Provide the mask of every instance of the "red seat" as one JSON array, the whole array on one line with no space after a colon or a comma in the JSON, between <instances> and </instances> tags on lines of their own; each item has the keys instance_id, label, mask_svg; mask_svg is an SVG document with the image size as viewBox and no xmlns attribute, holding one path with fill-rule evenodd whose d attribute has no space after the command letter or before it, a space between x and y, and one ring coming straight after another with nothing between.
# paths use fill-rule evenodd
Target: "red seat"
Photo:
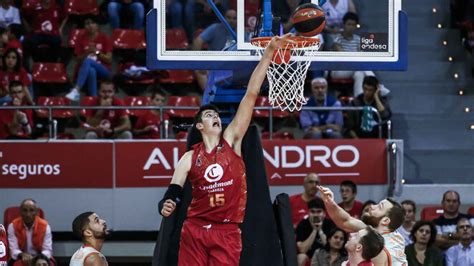
<instances>
[{"instance_id":1,"label":"red seat","mask_svg":"<svg viewBox=\"0 0 474 266\"><path fill-rule=\"evenodd\" d=\"M22 15L32 15L35 9L40 5L40 1L38 0L23 0L22 3L21 9Z\"/></svg>"},{"instance_id":2,"label":"red seat","mask_svg":"<svg viewBox=\"0 0 474 266\"><path fill-rule=\"evenodd\" d=\"M128 106L147 106L149 103L150 102L150 98L146 96L126 96L124 99L125 105ZM129 112L131 116L138 116L142 115L147 112L147 110L131 109L129 109Z\"/></svg>"},{"instance_id":3,"label":"red seat","mask_svg":"<svg viewBox=\"0 0 474 266\"><path fill-rule=\"evenodd\" d=\"M200 105L200 100L198 96L170 96L167 104L168 106L187 107L199 107ZM198 110L189 110L175 109L171 109L166 111L166 112L170 117L179 118L193 118L197 114Z\"/></svg>"},{"instance_id":4,"label":"red seat","mask_svg":"<svg viewBox=\"0 0 474 266\"><path fill-rule=\"evenodd\" d=\"M68 98L64 97L45 97L43 96L38 98L38 105L43 106L68 106L70 105L70 101ZM69 118L74 117L74 114L72 110L64 109L59 109L54 110L54 108L52 112L52 117L55 118ZM37 111L37 115L41 118L48 118L48 110L46 109L40 109Z\"/></svg>"},{"instance_id":5,"label":"red seat","mask_svg":"<svg viewBox=\"0 0 474 266\"><path fill-rule=\"evenodd\" d=\"M67 15L86 15L91 14L98 15L99 11L99 7L97 1L98 0L66 0L64 4L64 10Z\"/></svg>"},{"instance_id":6,"label":"red seat","mask_svg":"<svg viewBox=\"0 0 474 266\"><path fill-rule=\"evenodd\" d=\"M4 219L3 223L7 229L8 226L15 218L20 217L20 208L19 206L16 206L12 207L8 207L4 212ZM44 219L44 211L40 208L38 208L38 213L39 217Z\"/></svg>"},{"instance_id":7,"label":"red seat","mask_svg":"<svg viewBox=\"0 0 474 266\"><path fill-rule=\"evenodd\" d=\"M432 220L437 218L444 213L443 208L441 205L436 205L438 206L431 206L423 208L421 214L421 220L432 221Z\"/></svg>"},{"instance_id":8,"label":"red seat","mask_svg":"<svg viewBox=\"0 0 474 266\"><path fill-rule=\"evenodd\" d=\"M474 206L470 207L468 210L468 214L472 216L474 216Z\"/></svg>"},{"instance_id":9,"label":"red seat","mask_svg":"<svg viewBox=\"0 0 474 266\"><path fill-rule=\"evenodd\" d=\"M146 47L145 35L143 30L120 29L115 29L112 35L113 45L114 49L145 49Z\"/></svg>"},{"instance_id":10,"label":"red seat","mask_svg":"<svg viewBox=\"0 0 474 266\"><path fill-rule=\"evenodd\" d=\"M192 70L164 70L160 72L160 76L158 79L160 83L167 84L192 84L194 81L194 74Z\"/></svg>"},{"instance_id":11,"label":"red seat","mask_svg":"<svg viewBox=\"0 0 474 266\"><path fill-rule=\"evenodd\" d=\"M33 81L41 83L68 83L67 72L65 66L61 63L34 63L32 69Z\"/></svg>"},{"instance_id":12,"label":"red seat","mask_svg":"<svg viewBox=\"0 0 474 266\"><path fill-rule=\"evenodd\" d=\"M68 46L72 48L74 48L76 45L78 38L83 34L85 34L85 29L75 29L71 30L69 35L68 42Z\"/></svg>"},{"instance_id":13,"label":"red seat","mask_svg":"<svg viewBox=\"0 0 474 266\"><path fill-rule=\"evenodd\" d=\"M96 97L92 96L84 96L81 101L80 104L80 106L93 106L96 104L92 104L96 102ZM88 109L81 109L80 111L80 115L84 117L86 116L86 110Z\"/></svg>"},{"instance_id":14,"label":"red seat","mask_svg":"<svg viewBox=\"0 0 474 266\"><path fill-rule=\"evenodd\" d=\"M348 96L342 96L338 98L342 105L348 105L353 101L354 97Z\"/></svg>"},{"instance_id":15,"label":"red seat","mask_svg":"<svg viewBox=\"0 0 474 266\"><path fill-rule=\"evenodd\" d=\"M166 49L169 50L183 50L188 48L189 44L184 29L180 28L172 28L166 30Z\"/></svg>"},{"instance_id":16,"label":"red seat","mask_svg":"<svg viewBox=\"0 0 474 266\"><path fill-rule=\"evenodd\" d=\"M259 96L256 101L255 103L255 107L269 107L271 106L268 100L268 97L263 96ZM254 118L268 118L271 112L267 109L263 109L261 110L254 110L253 115ZM279 109L273 109L273 117L278 118L284 118L288 117L292 114L291 113L287 111L282 111Z\"/></svg>"},{"instance_id":17,"label":"red seat","mask_svg":"<svg viewBox=\"0 0 474 266\"><path fill-rule=\"evenodd\" d=\"M293 133L285 131L281 131L283 132L274 132L272 138L274 139L287 140L291 140L295 139ZM262 132L262 139L269 139L270 135L270 133L268 132Z\"/></svg>"}]
</instances>

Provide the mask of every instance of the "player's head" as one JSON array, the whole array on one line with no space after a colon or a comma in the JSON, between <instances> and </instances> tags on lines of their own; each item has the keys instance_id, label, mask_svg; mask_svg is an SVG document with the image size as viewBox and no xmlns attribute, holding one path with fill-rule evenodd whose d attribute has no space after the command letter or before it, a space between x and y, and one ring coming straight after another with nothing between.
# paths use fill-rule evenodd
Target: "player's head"
<instances>
[{"instance_id":1,"label":"player's head","mask_svg":"<svg viewBox=\"0 0 474 266\"><path fill-rule=\"evenodd\" d=\"M325 217L325 206L323 200L317 197L308 202L308 213L310 222L314 223L318 223L324 221Z\"/></svg>"},{"instance_id":2,"label":"player's head","mask_svg":"<svg viewBox=\"0 0 474 266\"><path fill-rule=\"evenodd\" d=\"M311 173L313 172L307 174L304 180L304 191L307 196L315 196L318 191L318 190L317 186L320 185L320 180L319 176L315 173Z\"/></svg>"},{"instance_id":3,"label":"player's head","mask_svg":"<svg viewBox=\"0 0 474 266\"><path fill-rule=\"evenodd\" d=\"M220 135L222 131L222 126L221 121L219 115L218 108L213 105L210 104L206 105L202 105L198 112L194 118L194 125L202 134L211 135Z\"/></svg>"},{"instance_id":4,"label":"player's head","mask_svg":"<svg viewBox=\"0 0 474 266\"><path fill-rule=\"evenodd\" d=\"M74 235L83 240L90 239L105 239L109 234L107 227L106 221L100 218L96 213L92 212L84 212L77 216L74 220L72 224L72 228Z\"/></svg>"},{"instance_id":5,"label":"player's head","mask_svg":"<svg viewBox=\"0 0 474 266\"><path fill-rule=\"evenodd\" d=\"M343 202L347 203L351 202L356 199L355 198L357 194L357 186L353 181L349 180L345 180L340 183L340 191Z\"/></svg>"},{"instance_id":6,"label":"player's head","mask_svg":"<svg viewBox=\"0 0 474 266\"><path fill-rule=\"evenodd\" d=\"M351 233L345 247L349 254L349 256L356 256L368 261L378 255L382 250L384 246L384 239L379 233L369 226L364 229L362 229L357 232Z\"/></svg>"},{"instance_id":7,"label":"player's head","mask_svg":"<svg viewBox=\"0 0 474 266\"><path fill-rule=\"evenodd\" d=\"M382 226L387 227L390 231L394 231L400 227L404 220L405 215L404 210L400 204L390 198L386 198L375 205L373 205L369 208L367 212L363 213L361 217L362 221L371 226L376 227Z\"/></svg>"},{"instance_id":8,"label":"player's head","mask_svg":"<svg viewBox=\"0 0 474 266\"><path fill-rule=\"evenodd\" d=\"M314 78L311 82L311 87L313 95L316 100L324 101L326 97L327 92L328 84L326 79L322 77L317 77L319 78Z\"/></svg>"},{"instance_id":9,"label":"player's head","mask_svg":"<svg viewBox=\"0 0 474 266\"><path fill-rule=\"evenodd\" d=\"M357 29L357 25L359 21L359 18L357 14L352 12L347 12L343 17L344 32L353 34L356 29Z\"/></svg>"}]
</instances>

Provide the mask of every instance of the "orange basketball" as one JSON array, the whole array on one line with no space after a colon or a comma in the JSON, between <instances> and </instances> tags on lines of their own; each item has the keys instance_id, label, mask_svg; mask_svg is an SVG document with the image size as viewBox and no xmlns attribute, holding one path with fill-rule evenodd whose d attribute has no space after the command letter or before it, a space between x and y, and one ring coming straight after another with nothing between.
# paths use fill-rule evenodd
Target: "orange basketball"
<instances>
[{"instance_id":1,"label":"orange basketball","mask_svg":"<svg viewBox=\"0 0 474 266\"><path fill-rule=\"evenodd\" d=\"M324 10L316 4L306 3L296 8L291 17L291 21L295 28L297 32L306 37L311 37L316 35L322 32L325 27L325 17Z\"/></svg>"}]
</instances>

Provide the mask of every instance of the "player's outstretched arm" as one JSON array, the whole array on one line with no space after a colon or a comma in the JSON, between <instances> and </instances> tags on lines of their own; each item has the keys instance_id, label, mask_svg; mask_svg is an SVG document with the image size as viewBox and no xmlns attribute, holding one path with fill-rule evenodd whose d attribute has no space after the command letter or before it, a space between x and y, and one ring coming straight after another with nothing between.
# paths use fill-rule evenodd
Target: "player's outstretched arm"
<instances>
[{"instance_id":1,"label":"player's outstretched arm","mask_svg":"<svg viewBox=\"0 0 474 266\"><path fill-rule=\"evenodd\" d=\"M255 103L260 91L260 88L266 76L267 70L271 62L274 52L282 43L291 42L289 38L292 34L287 34L281 37L277 36L273 37L270 43L267 47L260 61L254 70L249 81L246 92L240 104L235 117L229 125L224 133L224 137L228 143L232 145L241 140L245 134L250 123Z\"/></svg>"},{"instance_id":2,"label":"player's outstretched arm","mask_svg":"<svg viewBox=\"0 0 474 266\"><path fill-rule=\"evenodd\" d=\"M178 163L176 167L170 184L163 198L158 205L159 212L162 216L167 217L171 215L175 211L176 205L180 200L182 193L182 189L186 180L188 173L191 168L193 151L192 150L185 153L182 157Z\"/></svg>"},{"instance_id":3,"label":"player's outstretched arm","mask_svg":"<svg viewBox=\"0 0 474 266\"><path fill-rule=\"evenodd\" d=\"M351 216L334 201L334 194L328 187L318 186L318 190L320 191L321 197L325 205L326 209L329 215L337 226L343 230L347 232L356 232L367 227L363 222Z\"/></svg>"}]
</instances>

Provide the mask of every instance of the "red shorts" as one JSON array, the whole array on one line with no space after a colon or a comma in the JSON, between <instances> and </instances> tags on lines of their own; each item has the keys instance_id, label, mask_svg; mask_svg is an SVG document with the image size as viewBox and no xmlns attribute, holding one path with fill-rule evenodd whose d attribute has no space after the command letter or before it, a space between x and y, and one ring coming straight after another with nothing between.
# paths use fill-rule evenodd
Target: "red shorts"
<instances>
[{"instance_id":1,"label":"red shorts","mask_svg":"<svg viewBox=\"0 0 474 266\"><path fill-rule=\"evenodd\" d=\"M232 224L210 223L205 221L192 218L185 220L181 233L179 253L178 266L217 266L226 265L239 266L240 254L242 249L241 232L237 224Z\"/></svg>"}]
</instances>

